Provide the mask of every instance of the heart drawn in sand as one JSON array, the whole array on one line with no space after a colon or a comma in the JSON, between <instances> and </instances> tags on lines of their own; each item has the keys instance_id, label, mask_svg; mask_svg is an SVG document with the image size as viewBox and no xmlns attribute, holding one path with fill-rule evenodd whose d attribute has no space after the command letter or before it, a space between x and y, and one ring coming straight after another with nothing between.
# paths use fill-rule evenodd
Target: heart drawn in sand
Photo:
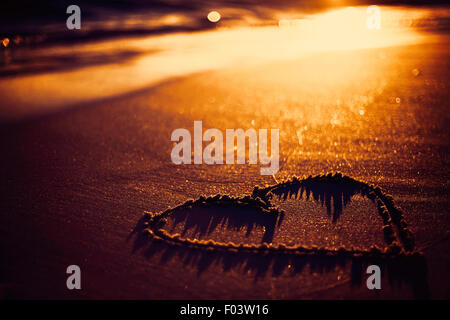
<instances>
[{"instance_id":1,"label":"heart drawn in sand","mask_svg":"<svg viewBox=\"0 0 450 320\"><path fill-rule=\"evenodd\" d=\"M295 176L290 180L263 188L255 187L251 196L239 197L231 197L227 195L217 195L209 197L201 197L196 200L189 200L177 206L158 213L145 212L136 229L142 231L143 235L157 241L163 241L170 245L217 251L232 251L269 254L271 253L301 255L354 256L393 256L418 254L414 248L413 236L408 229L402 213L395 205L392 197L383 193L379 188L337 173L299 179ZM384 237L385 247L381 248L375 244L365 249L352 246L341 246L337 248L329 248L325 246L307 245L300 243L273 243L272 239L275 226L280 225L285 217L296 212L285 212L273 203L273 198L278 197L279 200L311 198L325 206L334 223L338 220L344 208L355 194L368 199L375 205L382 222L381 231ZM189 213L194 211L200 212L203 210L214 214L209 220L203 216L192 224L204 234L208 234L212 228L211 225L216 225L225 221L232 230L237 229L242 225L246 225L248 234L255 225L261 227L264 231L261 243L250 243L216 240L185 236L177 232L168 231L169 219L177 219L186 220ZM226 210L227 216L223 214ZM230 213L235 216L230 217Z\"/></svg>"}]
</instances>

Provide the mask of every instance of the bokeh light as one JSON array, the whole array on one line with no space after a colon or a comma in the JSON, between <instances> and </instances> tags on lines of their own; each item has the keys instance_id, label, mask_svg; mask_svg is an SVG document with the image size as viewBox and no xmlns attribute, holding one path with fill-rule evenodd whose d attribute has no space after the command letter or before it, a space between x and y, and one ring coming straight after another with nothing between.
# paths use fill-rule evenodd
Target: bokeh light
<instances>
[{"instance_id":1,"label":"bokeh light","mask_svg":"<svg viewBox=\"0 0 450 320\"><path fill-rule=\"evenodd\" d=\"M9 38L4 38L2 41L2 43L4 47L8 47L8 46L10 42Z\"/></svg>"},{"instance_id":2,"label":"bokeh light","mask_svg":"<svg viewBox=\"0 0 450 320\"><path fill-rule=\"evenodd\" d=\"M221 18L221 16L219 12L215 11L210 11L212 12L209 12L207 16L208 20L214 23L218 22Z\"/></svg>"}]
</instances>

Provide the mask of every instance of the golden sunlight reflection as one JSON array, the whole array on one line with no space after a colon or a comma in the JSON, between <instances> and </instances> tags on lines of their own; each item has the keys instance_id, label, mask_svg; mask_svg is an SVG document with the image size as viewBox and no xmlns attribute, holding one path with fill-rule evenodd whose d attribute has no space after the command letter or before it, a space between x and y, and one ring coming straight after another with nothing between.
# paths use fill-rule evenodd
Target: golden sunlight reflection
<instances>
[{"instance_id":1,"label":"golden sunlight reflection","mask_svg":"<svg viewBox=\"0 0 450 320\"><path fill-rule=\"evenodd\" d=\"M321 82L340 82L343 77L351 77L347 67L358 58L360 49L377 48L417 44L431 39L429 35L421 34L409 26L395 22L406 14L409 9L381 8L382 26L381 30L370 30L366 25L367 12L365 8L347 8L310 16L300 20L290 19L285 15L280 16L278 25L255 27L218 28L212 31L163 35L137 39L120 39L76 46L57 46L49 48L35 49L40 53L52 56L67 53L78 55L107 52L112 53L120 49L140 53L135 59L125 63L92 66L68 71L22 76L0 80L0 93L3 97L4 107L2 114L19 115L44 111L43 108L52 109L140 89L169 78L194 73L236 67L248 67L286 60L301 59L319 52L330 52L347 51L352 53L324 63L316 62L310 74L305 72L295 76L297 80L306 77L313 80L318 74ZM177 23L183 19L177 16L167 16L165 23ZM220 14L213 11L208 14L209 21L218 21ZM408 17L419 18L425 14L415 8ZM377 72L377 66L371 64L370 68Z\"/></svg>"}]
</instances>

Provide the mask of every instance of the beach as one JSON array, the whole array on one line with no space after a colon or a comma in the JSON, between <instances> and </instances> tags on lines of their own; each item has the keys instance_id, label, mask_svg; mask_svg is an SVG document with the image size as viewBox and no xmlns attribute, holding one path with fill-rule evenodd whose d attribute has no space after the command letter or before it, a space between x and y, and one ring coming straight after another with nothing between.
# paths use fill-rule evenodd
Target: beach
<instances>
[{"instance_id":1,"label":"beach","mask_svg":"<svg viewBox=\"0 0 450 320\"><path fill-rule=\"evenodd\" d=\"M215 51L214 36L206 32L195 41L179 36L187 45L175 52L171 38L136 38L130 46L136 46L136 55L121 62L40 73L21 74L0 80L3 101L0 143L1 157L0 252L0 293L3 298L74 299L408 299L419 298L448 299L450 294L449 267L450 263L449 166L449 40L447 34L398 35L399 45L381 42L376 46L334 50L318 47L315 51L299 49L280 58L275 54L254 58L242 54L254 52L249 48L225 55L211 61L196 53ZM351 258L329 259L324 257L294 258L254 254L207 252L198 249L174 248L165 243L138 242L134 230L145 211L160 212L191 199L219 194L240 197L251 194L255 186L271 185L295 176L304 177L337 172L380 188L401 210L415 241L415 248L425 257L418 266L403 264L400 271L383 259L382 290L366 290L364 263ZM176 165L170 161L172 131L180 127L192 131L194 120L202 120L204 128L280 129L279 149L280 167L274 176L260 175L260 165ZM344 208L339 220L332 222L324 206L312 199L299 202L304 213L299 217L298 204L280 203L285 210L284 227L275 231L276 241L331 247L352 244L366 249L375 243L383 246L381 224L371 203L356 197ZM66 267L78 264L82 271L82 290L66 290ZM241 228L231 230L221 225L213 235L223 239L250 241ZM262 232L257 226L251 236L251 242L259 242ZM111 50L107 45L94 43L94 51ZM219 39L235 38L226 31ZM171 64L170 68L158 68L165 63ZM231 50L224 45L216 50ZM157 45L165 50L153 51ZM215 215L214 208L206 214Z\"/></svg>"}]
</instances>

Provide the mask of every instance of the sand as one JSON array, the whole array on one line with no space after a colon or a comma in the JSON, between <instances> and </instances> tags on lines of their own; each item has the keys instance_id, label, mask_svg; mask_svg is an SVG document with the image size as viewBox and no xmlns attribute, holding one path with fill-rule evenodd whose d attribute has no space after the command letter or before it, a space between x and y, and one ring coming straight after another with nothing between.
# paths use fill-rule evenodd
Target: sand
<instances>
[{"instance_id":1,"label":"sand","mask_svg":"<svg viewBox=\"0 0 450 320\"><path fill-rule=\"evenodd\" d=\"M2 125L0 145L1 152L0 252L0 283L3 297L9 298L220 299L294 299L302 298L333 299L449 298L450 233L449 182L448 43L323 53L312 56L261 65L199 73L169 80L144 90L80 105L58 112ZM300 258L292 260L282 256L234 255L207 253L192 249L175 249L163 244L137 246L132 232L144 211L158 212L202 195L227 194L234 196L250 195L255 185L273 184L274 177L259 175L259 165L218 166L198 165L175 166L170 160L170 133L177 128L192 128L193 120L203 120L204 128L280 128L280 170L275 177L279 181L294 176L305 176L339 171L358 180L380 186L402 210L416 241L416 247L424 253L424 263L410 269L408 264L390 266L390 261L381 261L383 273L382 291L369 291L365 286L365 261L350 259ZM285 205L287 218L279 235L282 241L297 241L303 237L308 243L325 242L324 229L348 242L359 240L364 245L378 242L378 222L371 218L377 213L356 197L344 210L338 223L334 224L320 205L311 202L303 207L309 219ZM80 265L82 272L82 291L66 290L66 267L73 264ZM232 239L237 231L224 228ZM256 227L253 236L261 236L261 230ZM300 226L303 233L295 231Z\"/></svg>"}]
</instances>

